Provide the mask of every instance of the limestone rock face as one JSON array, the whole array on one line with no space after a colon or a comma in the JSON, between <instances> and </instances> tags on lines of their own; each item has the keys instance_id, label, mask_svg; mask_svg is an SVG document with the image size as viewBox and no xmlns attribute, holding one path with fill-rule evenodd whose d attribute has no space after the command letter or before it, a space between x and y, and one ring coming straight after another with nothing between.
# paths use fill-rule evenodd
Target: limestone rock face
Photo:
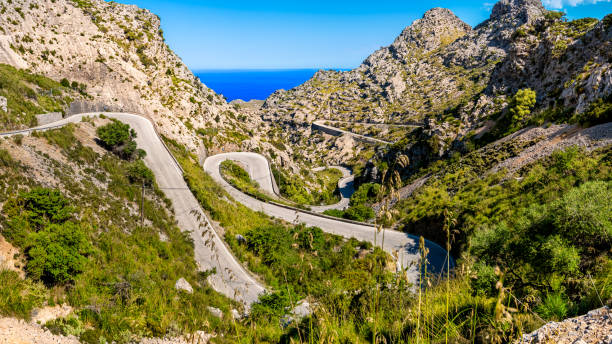
<instances>
[{"instance_id":1,"label":"limestone rock face","mask_svg":"<svg viewBox=\"0 0 612 344\"><path fill-rule=\"evenodd\" d=\"M7 105L8 107L7 99L5 97L1 96L0 97L0 110L7 112Z\"/></svg>"},{"instance_id":2,"label":"limestone rock face","mask_svg":"<svg viewBox=\"0 0 612 344\"><path fill-rule=\"evenodd\" d=\"M481 132L491 127L488 116L505 110L510 97L522 88L532 88L537 94L536 112L555 106L575 109L578 113L587 110L592 102L612 94L612 16L600 21L587 19L571 22L563 21L543 7L540 0L500 0L493 8L489 19L473 28L463 22L447 9L433 8L402 31L392 44L373 53L356 69L349 71L319 71L309 81L289 91L279 91L271 95L262 106L262 119L281 130L291 127L298 131L287 139L293 144L318 148L308 157L327 156L324 150L337 144L338 138L316 135L306 128L315 120L333 120L341 122L400 123L416 123L422 126L418 139L432 144L435 149L419 146L414 146L412 160L417 162L420 156L443 154L471 132Z\"/></svg>"},{"instance_id":3,"label":"limestone rock face","mask_svg":"<svg viewBox=\"0 0 612 344\"><path fill-rule=\"evenodd\" d=\"M126 5L100 0L73 1L69 0L14 0L4 4L5 9L0 17L0 62L47 76L58 81L64 78L86 85L87 99L74 104L70 109L64 109L68 114L83 111L121 111L141 114L151 118L162 134L185 145L194 152L204 154L207 148L222 147L228 142L225 127L243 134L259 120L256 116L245 115L238 118L233 108L221 97L201 83L174 52L166 45L160 25L160 18L148 11L132 5ZM204 147L203 140L196 133L197 129L207 129L218 134L211 138L208 147Z\"/></svg>"}]
</instances>

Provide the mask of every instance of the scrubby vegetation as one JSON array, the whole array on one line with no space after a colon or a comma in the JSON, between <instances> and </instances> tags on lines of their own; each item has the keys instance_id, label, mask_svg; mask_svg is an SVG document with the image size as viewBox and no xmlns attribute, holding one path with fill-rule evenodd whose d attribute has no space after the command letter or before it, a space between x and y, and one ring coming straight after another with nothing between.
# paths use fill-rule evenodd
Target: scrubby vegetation
<instances>
[{"instance_id":1,"label":"scrubby vegetation","mask_svg":"<svg viewBox=\"0 0 612 344\"><path fill-rule=\"evenodd\" d=\"M125 124L115 119L111 119L111 123L98 128L97 128L96 132L103 146L112 151L123 159L128 160L139 159L143 158L146 154L144 150L138 149L135 141L136 133L128 124Z\"/></svg>"},{"instance_id":2,"label":"scrubby vegetation","mask_svg":"<svg viewBox=\"0 0 612 344\"><path fill-rule=\"evenodd\" d=\"M363 183L354 193L350 199L349 208L343 211L334 209L323 212L327 215L363 222L373 219L375 216L374 210L368 205L375 201L380 192L381 187L380 184L370 183Z\"/></svg>"},{"instance_id":3,"label":"scrubby vegetation","mask_svg":"<svg viewBox=\"0 0 612 344\"><path fill-rule=\"evenodd\" d=\"M21 128L35 126L37 123L35 115L50 112L63 112L70 103L74 95L69 87L64 87L58 82L40 75L30 73L24 70L20 70L5 64L0 64L0 96L7 98L7 111L0 110L0 130L4 131Z\"/></svg>"},{"instance_id":4,"label":"scrubby vegetation","mask_svg":"<svg viewBox=\"0 0 612 344\"><path fill-rule=\"evenodd\" d=\"M259 189L259 184L251 179L248 173L239 165L235 162L230 160L224 160L219 167L222 175L231 185L240 190L261 200L267 201L274 200L274 197L265 193Z\"/></svg>"},{"instance_id":5,"label":"scrubby vegetation","mask_svg":"<svg viewBox=\"0 0 612 344\"><path fill-rule=\"evenodd\" d=\"M308 205L331 204L337 203L339 200L337 185L339 180L342 176L341 171L332 168L314 172L303 170L300 173L302 178L295 178L289 173L273 166L272 169L273 175L278 184L282 196L300 205L306 206Z\"/></svg>"},{"instance_id":6,"label":"scrubby vegetation","mask_svg":"<svg viewBox=\"0 0 612 344\"><path fill-rule=\"evenodd\" d=\"M49 325L53 331L74 334L86 343L112 342L125 343L140 336L160 337L202 330L224 329L231 326L230 319L219 319L204 311L207 306L214 306L229 314L229 307L238 307L207 286L205 276L198 273L193 256L193 246L187 235L177 228L167 201L150 177L152 172L139 162L126 162L110 154L99 155L76 140L64 140L68 136L75 139L75 125L49 132L34 140L44 140L60 150L70 163L54 160L41 152L35 154L52 168L62 190L42 188L37 181L28 177L28 168L17 161L5 150L0 150L0 177L2 210L0 218L0 233L21 250L26 262L26 280L13 271L0 271L0 314L28 319L34 307L67 303L76 308L71 318L58 320ZM145 227L140 227L141 181L143 177L150 180L144 203ZM189 281L194 289L193 295L177 291L173 284L182 277Z\"/></svg>"}]
</instances>

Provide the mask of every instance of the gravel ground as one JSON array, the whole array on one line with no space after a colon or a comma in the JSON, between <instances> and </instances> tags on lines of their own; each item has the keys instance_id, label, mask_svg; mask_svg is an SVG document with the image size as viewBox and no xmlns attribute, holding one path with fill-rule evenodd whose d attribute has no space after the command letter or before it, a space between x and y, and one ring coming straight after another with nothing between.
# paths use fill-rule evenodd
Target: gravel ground
<instances>
[{"instance_id":1,"label":"gravel ground","mask_svg":"<svg viewBox=\"0 0 612 344\"><path fill-rule=\"evenodd\" d=\"M0 344L79 344L79 340L73 336L67 337L53 334L49 331L44 329L39 325L34 323L30 323L13 318L0 318ZM197 331L194 335L186 337L170 338L147 338L134 342L134 344L207 344L212 336L201 331Z\"/></svg>"},{"instance_id":2,"label":"gravel ground","mask_svg":"<svg viewBox=\"0 0 612 344\"><path fill-rule=\"evenodd\" d=\"M603 307L589 312L585 315L565 320L561 322L550 322L539 329L529 334L523 335L522 339L515 342L515 344L535 344L539 343L576 344L612 344L612 311L607 307Z\"/></svg>"},{"instance_id":3,"label":"gravel ground","mask_svg":"<svg viewBox=\"0 0 612 344\"><path fill-rule=\"evenodd\" d=\"M504 161L492 168L489 172L494 173L505 168L510 175L527 165L550 155L555 151L565 149L572 146L577 146L582 147L589 151L612 144L612 122L583 129L573 125L552 125L547 128L538 127L520 131L497 142L501 142L513 139L528 141L541 137L545 137L534 145L527 148L517 156Z\"/></svg>"},{"instance_id":4,"label":"gravel ground","mask_svg":"<svg viewBox=\"0 0 612 344\"><path fill-rule=\"evenodd\" d=\"M0 318L0 344L78 344L79 342L77 338L73 337L66 337L52 334L51 332L42 328L38 325L13 318Z\"/></svg>"}]
</instances>

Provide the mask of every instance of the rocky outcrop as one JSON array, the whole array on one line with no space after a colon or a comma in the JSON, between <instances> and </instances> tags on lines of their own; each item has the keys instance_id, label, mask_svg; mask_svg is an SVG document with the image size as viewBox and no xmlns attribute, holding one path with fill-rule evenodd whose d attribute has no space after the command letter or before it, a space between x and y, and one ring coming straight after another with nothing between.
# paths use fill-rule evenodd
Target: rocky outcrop
<instances>
[{"instance_id":1,"label":"rocky outcrop","mask_svg":"<svg viewBox=\"0 0 612 344\"><path fill-rule=\"evenodd\" d=\"M561 344L607 344L612 343L612 313L607 306L591 311L584 315L559 322L550 322L539 329L531 333L523 335L521 339L514 343L519 344L554 343Z\"/></svg>"},{"instance_id":2,"label":"rocky outcrop","mask_svg":"<svg viewBox=\"0 0 612 344\"><path fill-rule=\"evenodd\" d=\"M8 105L6 97L0 96L0 110L7 112L7 105Z\"/></svg>"},{"instance_id":3,"label":"rocky outcrop","mask_svg":"<svg viewBox=\"0 0 612 344\"><path fill-rule=\"evenodd\" d=\"M64 78L78 86L84 85L85 98L64 111L69 114L84 111L118 111L139 113L150 117L164 135L188 146L192 151L204 154L207 148L223 147L238 135L226 135L227 129L244 134L258 118L254 116L242 116L239 121L233 108L221 97L201 83L174 52L166 45L160 25L160 18L148 11L134 6L99 0L14 0L3 5L3 13L0 17L0 63L10 64L18 68L27 68L37 74L42 74L58 81ZM209 147L204 147L203 141L195 132L207 129L220 133L210 138Z\"/></svg>"},{"instance_id":4,"label":"rocky outcrop","mask_svg":"<svg viewBox=\"0 0 612 344\"><path fill-rule=\"evenodd\" d=\"M510 97L522 88L531 88L537 92L536 112L555 106L585 111L591 103L612 94L612 16L601 21L586 19L568 22L560 19L559 15L544 8L539 0L501 0L493 7L490 18L472 29L448 10L438 8L430 10L403 31L392 44L373 53L356 69L344 72L334 71L319 71L311 80L289 91L278 91L269 97L262 108L262 115L272 126L291 127L300 134L290 138L292 145L314 146L320 139L304 128L308 124L321 119L356 122L422 123L424 131L415 133L412 140L427 144L414 147L413 161L418 162L424 156L440 156L472 132L485 131L491 127L490 116L504 110ZM332 144L333 138L325 138L321 149Z\"/></svg>"}]
</instances>

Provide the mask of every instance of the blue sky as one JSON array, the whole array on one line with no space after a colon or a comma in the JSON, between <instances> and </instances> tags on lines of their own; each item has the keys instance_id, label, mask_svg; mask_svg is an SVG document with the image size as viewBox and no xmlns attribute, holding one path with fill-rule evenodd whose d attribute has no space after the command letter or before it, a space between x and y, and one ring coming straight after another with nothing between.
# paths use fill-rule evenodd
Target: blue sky
<instances>
[{"instance_id":1,"label":"blue sky","mask_svg":"<svg viewBox=\"0 0 612 344\"><path fill-rule=\"evenodd\" d=\"M433 7L443 7L451 9L458 17L473 26L488 18L494 0L449 0L425 1L405 0L401 1L381 0L314 0L306 1L284 0L261 1L223 0L186 0L182 1L162 0L118 0L122 3L134 4L152 11L161 17L166 39L171 48L178 54L191 69L276 69L299 68L354 68L376 49L390 44L403 28L422 16L424 12ZM570 20L587 16L599 18L612 11L612 0L543 0L548 9L564 9Z\"/></svg>"}]
</instances>

